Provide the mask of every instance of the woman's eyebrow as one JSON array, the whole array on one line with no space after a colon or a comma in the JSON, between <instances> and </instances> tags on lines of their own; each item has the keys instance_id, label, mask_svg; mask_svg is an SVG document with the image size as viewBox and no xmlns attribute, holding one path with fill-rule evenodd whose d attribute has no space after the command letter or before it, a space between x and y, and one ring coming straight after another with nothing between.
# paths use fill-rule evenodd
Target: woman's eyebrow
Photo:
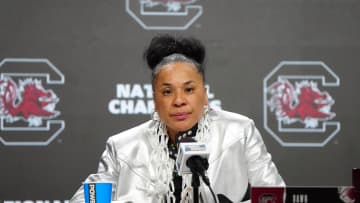
<instances>
[{"instance_id":1,"label":"woman's eyebrow","mask_svg":"<svg viewBox=\"0 0 360 203\"><path fill-rule=\"evenodd\" d=\"M163 85L161 86L172 86L172 84L170 83L165 82L161 84Z\"/></svg>"},{"instance_id":2,"label":"woman's eyebrow","mask_svg":"<svg viewBox=\"0 0 360 203\"><path fill-rule=\"evenodd\" d=\"M184 82L185 85L187 85L195 82L191 80L189 81Z\"/></svg>"}]
</instances>

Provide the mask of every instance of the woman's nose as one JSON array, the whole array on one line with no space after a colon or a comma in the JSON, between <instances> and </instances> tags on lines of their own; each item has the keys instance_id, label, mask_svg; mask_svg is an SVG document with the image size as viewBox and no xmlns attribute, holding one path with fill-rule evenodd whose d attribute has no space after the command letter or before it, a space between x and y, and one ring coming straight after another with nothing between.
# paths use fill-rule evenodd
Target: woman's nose
<instances>
[{"instance_id":1,"label":"woman's nose","mask_svg":"<svg viewBox=\"0 0 360 203\"><path fill-rule=\"evenodd\" d=\"M180 92L175 94L174 102L173 103L175 107L176 105L176 107L185 105L186 103L185 95L182 93Z\"/></svg>"}]
</instances>

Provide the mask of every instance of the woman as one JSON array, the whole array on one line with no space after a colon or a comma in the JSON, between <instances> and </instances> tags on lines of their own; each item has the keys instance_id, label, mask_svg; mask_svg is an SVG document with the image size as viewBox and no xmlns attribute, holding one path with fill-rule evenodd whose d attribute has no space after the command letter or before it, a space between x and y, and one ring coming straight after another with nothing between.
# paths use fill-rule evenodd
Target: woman
<instances>
[{"instance_id":1,"label":"woman","mask_svg":"<svg viewBox=\"0 0 360 203\"><path fill-rule=\"evenodd\" d=\"M198 142L206 143L210 151L207 175L210 180L211 186L217 195L232 202L241 202L249 189L247 185L276 186L281 186L285 185L268 153L261 137L252 120L244 116L237 114L220 110L214 110L208 107L208 99L205 87L204 66L205 50L200 41L192 38L176 38L169 35L161 35L153 38L144 55L151 70L155 109L151 120L134 128L113 136L108 139L106 147L99 164L98 172L89 176L85 181L111 181L113 185L113 199L122 202L147 202L151 203L168 202L192 202L191 175L178 176L174 166L178 144L182 140L190 137ZM214 202L213 197L207 187L200 184L200 202ZM70 202L83 202L83 189L80 188Z\"/></svg>"}]
</instances>

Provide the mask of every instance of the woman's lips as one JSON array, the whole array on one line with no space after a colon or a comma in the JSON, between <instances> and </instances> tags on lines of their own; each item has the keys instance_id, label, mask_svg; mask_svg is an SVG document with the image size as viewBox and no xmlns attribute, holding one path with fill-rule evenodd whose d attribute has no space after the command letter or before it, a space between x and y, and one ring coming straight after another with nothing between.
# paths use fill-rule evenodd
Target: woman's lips
<instances>
[{"instance_id":1,"label":"woman's lips","mask_svg":"<svg viewBox=\"0 0 360 203\"><path fill-rule=\"evenodd\" d=\"M182 121L180 120L185 120L189 115L191 113L182 112L180 113L171 114L171 117L175 118L177 120Z\"/></svg>"}]
</instances>

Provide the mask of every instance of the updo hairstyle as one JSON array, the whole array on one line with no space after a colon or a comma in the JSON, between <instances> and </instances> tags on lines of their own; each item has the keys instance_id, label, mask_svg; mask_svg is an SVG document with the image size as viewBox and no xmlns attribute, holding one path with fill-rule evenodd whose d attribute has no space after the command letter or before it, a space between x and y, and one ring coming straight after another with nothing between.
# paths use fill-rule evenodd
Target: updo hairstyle
<instances>
[{"instance_id":1,"label":"updo hairstyle","mask_svg":"<svg viewBox=\"0 0 360 203\"><path fill-rule=\"evenodd\" d=\"M186 62L194 64L199 73L201 74L204 82L205 82L204 64L205 54L205 49L203 44L198 40L194 38L190 37L186 38L180 37L175 37L168 34L164 34L162 35L158 35L153 38L144 53L144 57L148 65L152 72L152 82L153 86L157 74L162 67L167 64L177 62Z\"/></svg>"}]
</instances>

